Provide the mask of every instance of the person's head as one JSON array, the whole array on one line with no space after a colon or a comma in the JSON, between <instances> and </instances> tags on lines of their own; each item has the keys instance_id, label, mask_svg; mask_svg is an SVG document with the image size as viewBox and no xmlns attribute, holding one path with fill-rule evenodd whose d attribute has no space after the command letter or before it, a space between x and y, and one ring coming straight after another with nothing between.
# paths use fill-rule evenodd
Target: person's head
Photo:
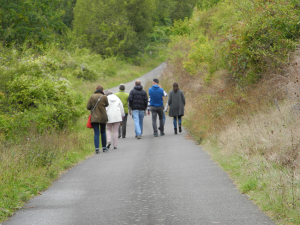
<instances>
[{"instance_id":1,"label":"person's head","mask_svg":"<svg viewBox=\"0 0 300 225\"><path fill-rule=\"evenodd\" d=\"M141 81L140 80L136 80L135 82L135 86L141 86Z\"/></svg>"},{"instance_id":2,"label":"person's head","mask_svg":"<svg viewBox=\"0 0 300 225\"><path fill-rule=\"evenodd\" d=\"M107 96L111 94L112 94L114 93L110 90L106 89L104 92L105 95Z\"/></svg>"},{"instance_id":3,"label":"person's head","mask_svg":"<svg viewBox=\"0 0 300 225\"><path fill-rule=\"evenodd\" d=\"M173 85L173 91L176 92L179 90L179 86L177 82L174 82Z\"/></svg>"},{"instance_id":4,"label":"person's head","mask_svg":"<svg viewBox=\"0 0 300 225\"><path fill-rule=\"evenodd\" d=\"M119 85L119 90L120 90L124 91L125 89L125 85L123 83Z\"/></svg>"},{"instance_id":5,"label":"person's head","mask_svg":"<svg viewBox=\"0 0 300 225\"><path fill-rule=\"evenodd\" d=\"M103 91L103 87L101 85L97 85L96 90L99 91Z\"/></svg>"},{"instance_id":6,"label":"person's head","mask_svg":"<svg viewBox=\"0 0 300 225\"><path fill-rule=\"evenodd\" d=\"M153 81L153 85L158 85L159 81L157 78L154 78Z\"/></svg>"}]
</instances>

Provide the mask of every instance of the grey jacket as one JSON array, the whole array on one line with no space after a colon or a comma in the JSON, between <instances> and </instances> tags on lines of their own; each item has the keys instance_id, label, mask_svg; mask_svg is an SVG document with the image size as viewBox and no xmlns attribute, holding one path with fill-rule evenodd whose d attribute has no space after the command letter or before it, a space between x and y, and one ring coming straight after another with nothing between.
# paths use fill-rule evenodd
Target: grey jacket
<instances>
[{"instance_id":1,"label":"grey jacket","mask_svg":"<svg viewBox=\"0 0 300 225\"><path fill-rule=\"evenodd\" d=\"M184 116L184 110L185 102L185 98L183 93L180 89L176 92L175 93L172 89L169 93L168 104L170 106L169 111L169 115L170 117L179 116Z\"/></svg>"}]
</instances>

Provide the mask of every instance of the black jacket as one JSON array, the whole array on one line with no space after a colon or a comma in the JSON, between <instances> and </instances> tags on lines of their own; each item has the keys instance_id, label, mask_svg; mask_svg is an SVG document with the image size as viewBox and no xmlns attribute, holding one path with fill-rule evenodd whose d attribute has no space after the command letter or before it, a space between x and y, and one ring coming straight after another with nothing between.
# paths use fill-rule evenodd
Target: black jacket
<instances>
[{"instance_id":1,"label":"black jacket","mask_svg":"<svg viewBox=\"0 0 300 225\"><path fill-rule=\"evenodd\" d=\"M147 109L148 101L147 93L144 91L142 86L135 86L134 89L132 89L129 95L128 102L129 100L129 105L132 110L145 110Z\"/></svg>"}]
</instances>

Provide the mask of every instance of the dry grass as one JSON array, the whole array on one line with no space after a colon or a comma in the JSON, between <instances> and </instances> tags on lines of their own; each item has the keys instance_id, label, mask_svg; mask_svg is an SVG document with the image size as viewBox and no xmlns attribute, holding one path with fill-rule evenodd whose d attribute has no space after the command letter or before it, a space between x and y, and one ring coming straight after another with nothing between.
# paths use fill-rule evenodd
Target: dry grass
<instances>
[{"instance_id":1,"label":"dry grass","mask_svg":"<svg viewBox=\"0 0 300 225\"><path fill-rule=\"evenodd\" d=\"M161 80L162 86L167 90L171 89L174 81L178 82L186 97L186 104L184 120L184 124L196 141L206 140L204 146L208 148L216 145L218 150L214 154L219 155L218 159L223 168L230 167L227 171L232 173L241 191L251 195L258 205L280 224L300 224L299 218L300 198L300 99L300 50L294 54L286 65L279 69L280 73L271 71L257 84L250 85L246 88L241 88L229 80L226 71L218 71L210 84L205 83L205 71L201 71L196 75L192 76L185 71L179 58L169 62ZM238 166L231 166L236 158L243 161L237 162ZM253 190L248 188L253 180Z\"/></svg>"}]
</instances>

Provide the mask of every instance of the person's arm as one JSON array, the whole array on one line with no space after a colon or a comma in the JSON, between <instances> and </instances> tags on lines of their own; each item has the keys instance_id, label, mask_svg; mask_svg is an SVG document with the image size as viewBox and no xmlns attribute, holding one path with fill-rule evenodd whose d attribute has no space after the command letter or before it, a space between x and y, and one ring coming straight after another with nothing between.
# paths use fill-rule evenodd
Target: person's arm
<instances>
[{"instance_id":1,"label":"person's arm","mask_svg":"<svg viewBox=\"0 0 300 225\"><path fill-rule=\"evenodd\" d=\"M144 103L145 109L143 110L147 110L148 104L148 97L146 92L144 92Z\"/></svg>"},{"instance_id":2,"label":"person's arm","mask_svg":"<svg viewBox=\"0 0 300 225\"><path fill-rule=\"evenodd\" d=\"M92 109L91 98L91 96L87 104L87 109L90 110Z\"/></svg>"},{"instance_id":3,"label":"person's arm","mask_svg":"<svg viewBox=\"0 0 300 225\"><path fill-rule=\"evenodd\" d=\"M121 100L119 102L120 112L121 110L121 116L122 118L125 117L125 113L123 104Z\"/></svg>"},{"instance_id":4,"label":"person's arm","mask_svg":"<svg viewBox=\"0 0 300 225\"><path fill-rule=\"evenodd\" d=\"M162 97L167 97L168 95L163 89L164 96Z\"/></svg>"},{"instance_id":5,"label":"person's arm","mask_svg":"<svg viewBox=\"0 0 300 225\"><path fill-rule=\"evenodd\" d=\"M101 99L104 98L104 107L110 106L109 105L108 99L104 94L101 98Z\"/></svg>"},{"instance_id":6,"label":"person's arm","mask_svg":"<svg viewBox=\"0 0 300 225\"><path fill-rule=\"evenodd\" d=\"M168 101L168 102L169 107L172 103L172 95L170 90Z\"/></svg>"},{"instance_id":7,"label":"person's arm","mask_svg":"<svg viewBox=\"0 0 300 225\"><path fill-rule=\"evenodd\" d=\"M128 108L131 108L132 104L133 96L132 95L132 91L131 91L128 98Z\"/></svg>"},{"instance_id":8,"label":"person's arm","mask_svg":"<svg viewBox=\"0 0 300 225\"><path fill-rule=\"evenodd\" d=\"M185 97L182 91L181 92L182 100L185 106Z\"/></svg>"},{"instance_id":9,"label":"person's arm","mask_svg":"<svg viewBox=\"0 0 300 225\"><path fill-rule=\"evenodd\" d=\"M164 111L167 112L168 108L168 101L167 101L165 106Z\"/></svg>"}]
</instances>

